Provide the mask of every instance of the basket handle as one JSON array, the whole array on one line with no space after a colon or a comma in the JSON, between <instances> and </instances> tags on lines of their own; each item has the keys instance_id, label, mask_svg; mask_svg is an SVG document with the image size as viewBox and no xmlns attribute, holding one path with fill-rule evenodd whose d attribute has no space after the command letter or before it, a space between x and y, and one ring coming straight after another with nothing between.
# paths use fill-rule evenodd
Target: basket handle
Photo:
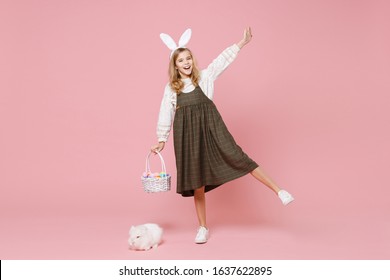
<instances>
[{"instance_id":1,"label":"basket handle","mask_svg":"<svg viewBox=\"0 0 390 280\"><path fill-rule=\"evenodd\" d=\"M146 160L145 172L149 172L151 173L150 167L150 163L149 159L151 154L153 153L151 152L150 152L147 157ZM156 152L159 156L161 161L162 167L162 172L166 173L166 168L164 160L161 154L157 151Z\"/></svg>"}]
</instances>

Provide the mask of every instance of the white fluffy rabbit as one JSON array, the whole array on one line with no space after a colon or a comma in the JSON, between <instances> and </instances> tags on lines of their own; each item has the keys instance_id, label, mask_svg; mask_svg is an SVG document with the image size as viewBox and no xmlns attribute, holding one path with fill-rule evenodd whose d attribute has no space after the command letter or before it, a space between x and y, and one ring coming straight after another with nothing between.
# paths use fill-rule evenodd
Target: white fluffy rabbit
<instances>
[{"instance_id":1,"label":"white fluffy rabbit","mask_svg":"<svg viewBox=\"0 0 390 280\"><path fill-rule=\"evenodd\" d=\"M129 233L130 236L128 240L129 248L135 250L148 250L152 248L157 248L160 243L161 243L162 239L163 230L160 226L156 224L149 223L135 226L131 226Z\"/></svg>"}]
</instances>

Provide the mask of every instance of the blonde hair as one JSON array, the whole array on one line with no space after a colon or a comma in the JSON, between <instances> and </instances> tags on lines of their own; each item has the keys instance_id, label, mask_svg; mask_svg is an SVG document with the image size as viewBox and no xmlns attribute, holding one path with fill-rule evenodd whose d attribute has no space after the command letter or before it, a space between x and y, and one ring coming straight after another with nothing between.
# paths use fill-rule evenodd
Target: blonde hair
<instances>
[{"instance_id":1,"label":"blonde hair","mask_svg":"<svg viewBox=\"0 0 390 280\"><path fill-rule=\"evenodd\" d=\"M174 51L170 60L168 73L169 71L169 82L170 86L172 89L174 91L179 95L184 87L184 84L182 80L179 72L176 68L176 60L180 53L184 51L188 51L193 61L192 66L192 72L190 76L192 82L195 87L197 87L199 83L200 74L194 57L191 51L187 48L179 48Z\"/></svg>"}]
</instances>

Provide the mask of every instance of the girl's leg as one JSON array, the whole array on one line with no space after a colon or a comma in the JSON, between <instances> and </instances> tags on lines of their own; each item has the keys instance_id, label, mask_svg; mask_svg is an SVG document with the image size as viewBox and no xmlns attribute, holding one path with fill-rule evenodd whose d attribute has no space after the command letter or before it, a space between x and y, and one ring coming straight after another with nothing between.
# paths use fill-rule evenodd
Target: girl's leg
<instances>
[{"instance_id":1,"label":"girl's leg","mask_svg":"<svg viewBox=\"0 0 390 280\"><path fill-rule=\"evenodd\" d=\"M199 223L199 226L203 226L203 227L207 228L206 223L206 205L205 196L204 187L203 187L196 189L194 192L194 199L196 211Z\"/></svg>"},{"instance_id":2,"label":"girl's leg","mask_svg":"<svg viewBox=\"0 0 390 280\"><path fill-rule=\"evenodd\" d=\"M258 180L264 184L277 194L280 199L285 206L293 201L294 201L294 197L286 191L285 190L281 190L263 170L259 167L258 167L250 173Z\"/></svg>"},{"instance_id":3,"label":"girl's leg","mask_svg":"<svg viewBox=\"0 0 390 280\"><path fill-rule=\"evenodd\" d=\"M254 176L254 177L265 185L277 194L281 190L277 185L275 182L273 182L271 178L259 167L258 167L250 173Z\"/></svg>"},{"instance_id":4,"label":"girl's leg","mask_svg":"<svg viewBox=\"0 0 390 280\"><path fill-rule=\"evenodd\" d=\"M195 238L195 243L200 244L206 243L208 239L209 234L209 230L207 229L206 220L206 207L205 194L204 187L202 187L196 190L195 191L194 196L195 206L198 218L199 223L199 227Z\"/></svg>"}]
</instances>

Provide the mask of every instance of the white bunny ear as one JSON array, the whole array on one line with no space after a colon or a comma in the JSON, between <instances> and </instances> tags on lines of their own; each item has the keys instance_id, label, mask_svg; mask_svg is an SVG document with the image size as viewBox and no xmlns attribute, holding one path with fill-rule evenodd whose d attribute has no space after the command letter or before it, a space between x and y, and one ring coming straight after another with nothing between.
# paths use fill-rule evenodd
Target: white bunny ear
<instances>
[{"instance_id":1,"label":"white bunny ear","mask_svg":"<svg viewBox=\"0 0 390 280\"><path fill-rule=\"evenodd\" d=\"M188 43L191 38L192 33L191 29L187 29L181 36L179 40L179 44L177 45L180 47L185 47Z\"/></svg>"},{"instance_id":2,"label":"white bunny ear","mask_svg":"<svg viewBox=\"0 0 390 280\"><path fill-rule=\"evenodd\" d=\"M172 37L167 34L163 33L161 33L160 36L161 39L168 48L173 51L174 50L178 47L177 46L173 39L172 38Z\"/></svg>"}]
</instances>

